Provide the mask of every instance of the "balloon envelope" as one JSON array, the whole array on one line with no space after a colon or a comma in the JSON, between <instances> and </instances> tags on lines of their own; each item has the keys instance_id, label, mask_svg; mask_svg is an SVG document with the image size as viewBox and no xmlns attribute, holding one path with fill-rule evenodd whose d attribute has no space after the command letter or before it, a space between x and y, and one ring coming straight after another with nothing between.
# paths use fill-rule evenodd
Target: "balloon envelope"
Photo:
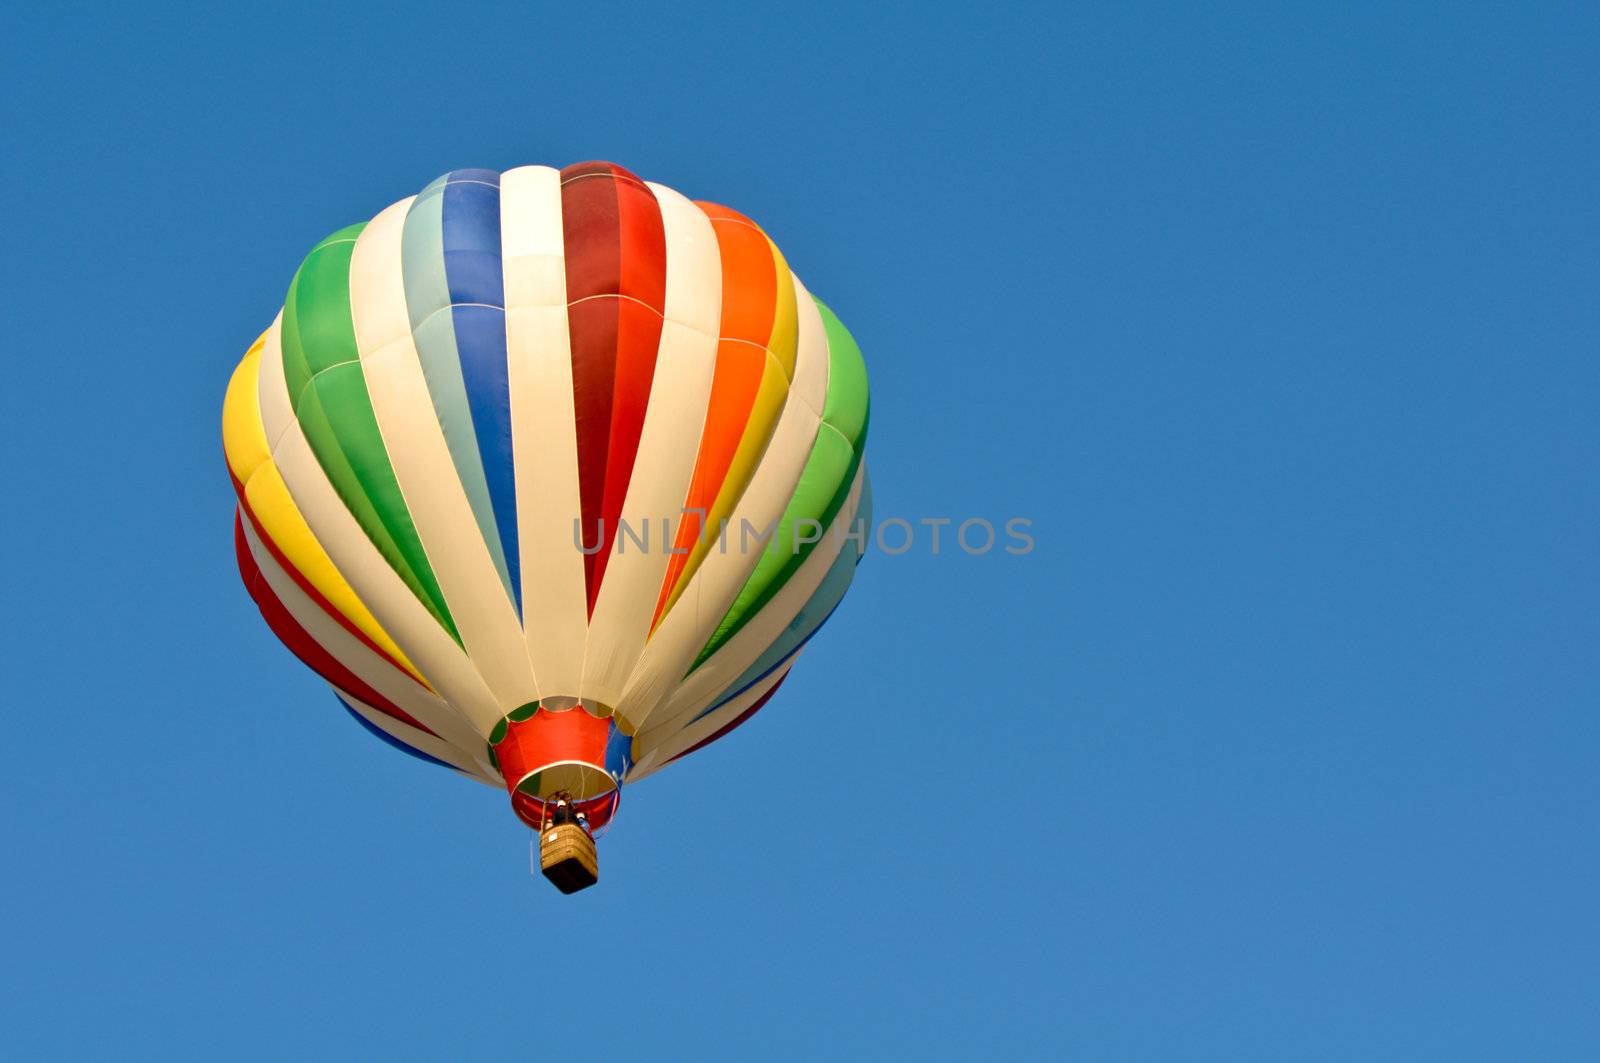
<instances>
[{"instance_id":1,"label":"balloon envelope","mask_svg":"<svg viewBox=\"0 0 1600 1063\"><path fill-rule=\"evenodd\" d=\"M411 754L509 790L519 815L537 824L546 799L569 794L597 825L612 814L620 787L727 733L765 704L846 591L861 553L870 498L862 456L869 400L862 355L838 318L806 290L764 231L737 211L690 199L605 162L572 166L454 171L365 222L335 232L313 248L293 278L280 313L235 370L224 404L224 450L238 496L235 536L241 575L272 630L374 735Z\"/></svg>"}]
</instances>

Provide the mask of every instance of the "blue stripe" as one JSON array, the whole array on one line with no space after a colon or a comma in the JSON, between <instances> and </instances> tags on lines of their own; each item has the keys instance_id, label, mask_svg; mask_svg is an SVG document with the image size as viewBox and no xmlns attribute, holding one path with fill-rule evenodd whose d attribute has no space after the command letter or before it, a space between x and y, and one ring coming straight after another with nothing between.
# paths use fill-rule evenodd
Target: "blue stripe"
<instances>
[{"instance_id":1,"label":"blue stripe","mask_svg":"<svg viewBox=\"0 0 1600 1063\"><path fill-rule=\"evenodd\" d=\"M457 345L451 294L446 278L442 216L448 174L429 185L410 206L404 223L402 261L407 306L415 344L436 416L481 535L512 605L518 606L519 589L514 591L486 479Z\"/></svg>"},{"instance_id":2,"label":"blue stripe","mask_svg":"<svg viewBox=\"0 0 1600 1063\"><path fill-rule=\"evenodd\" d=\"M357 711L344 699L344 698L335 694L341 705L363 728L389 745L417 759L454 771L458 770L452 765L417 749L402 741L372 723Z\"/></svg>"},{"instance_id":3,"label":"blue stripe","mask_svg":"<svg viewBox=\"0 0 1600 1063\"><path fill-rule=\"evenodd\" d=\"M447 175L442 204L442 251L460 369L510 589L519 617L522 611L519 550L504 305L501 234L499 175L488 170L463 170Z\"/></svg>"},{"instance_id":4,"label":"blue stripe","mask_svg":"<svg viewBox=\"0 0 1600 1063\"><path fill-rule=\"evenodd\" d=\"M620 784L634 765L632 753L633 738L618 729L614 719L612 719L604 757L606 771Z\"/></svg>"}]
</instances>

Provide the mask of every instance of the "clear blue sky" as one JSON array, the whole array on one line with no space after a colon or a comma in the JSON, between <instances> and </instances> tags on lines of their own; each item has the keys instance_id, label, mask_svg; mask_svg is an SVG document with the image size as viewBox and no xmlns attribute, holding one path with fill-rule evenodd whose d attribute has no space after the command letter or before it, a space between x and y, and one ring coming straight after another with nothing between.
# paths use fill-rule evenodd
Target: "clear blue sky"
<instances>
[{"instance_id":1,"label":"clear blue sky","mask_svg":"<svg viewBox=\"0 0 1600 1063\"><path fill-rule=\"evenodd\" d=\"M0 1055L38 1057L259 1058L1080 1058L1094 1060L1600 1059L1600 620L1600 413L1600 18L1580 5L1326 5L1327 11L1198 12L1185 5L973 13L866 6L618 14L611 5L383 4L364 10L36 5L4 15L4 363L5 742L0 743ZM313 242L456 169L599 159L751 213L859 337L873 377L872 467L880 516L1033 518L1032 556L869 555L850 596L772 705L736 736L632 790L604 850L602 886L569 900L527 873L527 837L501 795L411 761L369 738L271 636L236 579L218 421L225 380Z\"/></svg>"}]
</instances>

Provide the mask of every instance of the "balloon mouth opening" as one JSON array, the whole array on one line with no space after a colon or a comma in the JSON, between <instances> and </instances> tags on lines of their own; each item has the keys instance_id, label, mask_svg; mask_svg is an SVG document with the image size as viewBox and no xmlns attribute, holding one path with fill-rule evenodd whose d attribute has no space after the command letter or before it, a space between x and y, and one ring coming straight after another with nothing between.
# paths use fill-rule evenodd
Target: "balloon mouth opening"
<instances>
[{"instance_id":1,"label":"balloon mouth opening","mask_svg":"<svg viewBox=\"0 0 1600 1063\"><path fill-rule=\"evenodd\" d=\"M579 760L563 760L549 763L529 772L514 783L507 779L508 789L545 802L563 795L575 804L606 795L617 787L617 783L602 766Z\"/></svg>"},{"instance_id":2,"label":"balloon mouth opening","mask_svg":"<svg viewBox=\"0 0 1600 1063\"><path fill-rule=\"evenodd\" d=\"M516 815L538 830L552 802L559 797L570 803L574 812L582 812L591 828L602 826L615 813L620 785L631 765L632 738L619 730L613 717L592 713L572 699L561 699L572 703L556 708L534 702L508 713L489 736L490 758L506 783Z\"/></svg>"}]
</instances>

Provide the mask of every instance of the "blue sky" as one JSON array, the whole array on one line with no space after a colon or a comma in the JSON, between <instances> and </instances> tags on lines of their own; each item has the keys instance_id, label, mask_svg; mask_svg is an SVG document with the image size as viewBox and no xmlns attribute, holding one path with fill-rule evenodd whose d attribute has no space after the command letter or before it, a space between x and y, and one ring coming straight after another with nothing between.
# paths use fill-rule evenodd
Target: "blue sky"
<instances>
[{"instance_id":1,"label":"blue sky","mask_svg":"<svg viewBox=\"0 0 1600 1063\"><path fill-rule=\"evenodd\" d=\"M1079 9L670 8L629 16L603 5L384 5L358 10L38 5L4 15L5 360L6 644L0 1040L18 1058L558 1058L614 1051L661 1058L1594 1059L1600 1051L1598 536L1600 18L1584 6L1334 5L1251 12L1118 4ZM604 159L758 218L862 342L873 381L871 464L879 516L1032 518L1038 548L1028 557L869 553L850 596L772 705L737 735L631 791L603 852L602 887L565 899L528 874L526 837L500 795L410 761L369 738L271 637L236 579L217 419L225 381L311 244L456 168Z\"/></svg>"}]
</instances>

